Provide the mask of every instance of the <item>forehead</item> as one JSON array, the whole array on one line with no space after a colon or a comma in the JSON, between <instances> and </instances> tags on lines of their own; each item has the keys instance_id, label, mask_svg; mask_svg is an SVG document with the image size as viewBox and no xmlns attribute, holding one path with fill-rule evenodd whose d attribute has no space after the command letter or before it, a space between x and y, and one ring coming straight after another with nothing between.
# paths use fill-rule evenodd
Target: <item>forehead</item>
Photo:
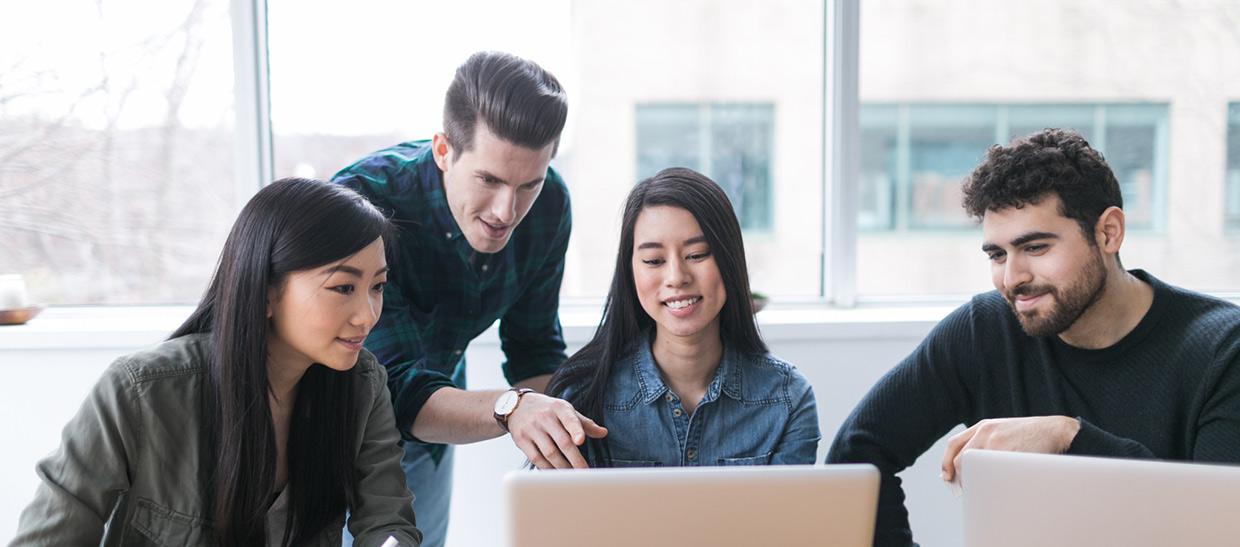
<instances>
[{"instance_id":1,"label":"forehead","mask_svg":"<svg viewBox=\"0 0 1240 547\"><path fill-rule=\"evenodd\" d=\"M543 178L551 160L554 144L550 144L540 149L533 149L512 143L494 135L484 123L479 123L476 127L472 148L462 154L460 159L469 163L471 168L485 170L511 183L523 183Z\"/></svg>"},{"instance_id":2,"label":"forehead","mask_svg":"<svg viewBox=\"0 0 1240 547\"><path fill-rule=\"evenodd\" d=\"M381 237L375 240L359 251L345 258L330 265L331 266L340 265L353 267L361 270L369 274L386 266L385 246Z\"/></svg>"},{"instance_id":3,"label":"forehead","mask_svg":"<svg viewBox=\"0 0 1240 547\"><path fill-rule=\"evenodd\" d=\"M679 242L702 235L702 231L698 222L690 212L682 208L671 206L659 205L644 208L639 215L634 225L634 241L639 245L643 242L653 241L664 242Z\"/></svg>"},{"instance_id":4,"label":"forehead","mask_svg":"<svg viewBox=\"0 0 1240 547\"><path fill-rule=\"evenodd\" d=\"M1075 221L1062 215L1060 208L1060 201L1057 196L1051 195L1036 203L1028 203L1021 207L1011 207L998 210L988 210L984 215L982 221L983 240L988 244L1005 245L1012 240L1029 233L1040 232L1055 234L1062 238L1075 234L1080 235L1078 226Z\"/></svg>"}]
</instances>

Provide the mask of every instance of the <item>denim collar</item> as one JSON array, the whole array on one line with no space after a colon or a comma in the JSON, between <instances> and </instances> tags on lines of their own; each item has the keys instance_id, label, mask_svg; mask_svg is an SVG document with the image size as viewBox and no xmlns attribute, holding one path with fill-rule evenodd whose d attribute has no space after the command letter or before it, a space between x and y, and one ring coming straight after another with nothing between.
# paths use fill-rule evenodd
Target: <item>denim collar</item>
<instances>
[{"instance_id":1,"label":"denim collar","mask_svg":"<svg viewBox=\"0 0 1240 547\"><path fill-rule=\"evenodd\" d=\"M663 381L651 351L651 332L646 330L640 338L630 360L636 374L640 398L644 404L651 404L665 394L669 389ZM725 342L722 358L702 402L713 402L723 393L738 401L743 400L742 385L743 367L740 362L740 356Z\"/></svg>"}]
</instances>

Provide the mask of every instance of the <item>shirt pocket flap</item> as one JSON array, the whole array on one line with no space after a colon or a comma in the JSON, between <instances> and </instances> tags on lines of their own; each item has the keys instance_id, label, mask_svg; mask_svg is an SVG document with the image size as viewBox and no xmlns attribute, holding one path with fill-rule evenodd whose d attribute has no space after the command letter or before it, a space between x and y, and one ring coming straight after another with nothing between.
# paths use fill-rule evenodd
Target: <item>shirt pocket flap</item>
<instances>
[{"instance_id":1,"label":"shirt pocket flap","mask_svg":"<svg viewBox=\"0 0 1240 547\"><path fill-rule=\"evenodd\" d=\"M209 528L207 520L170 509L145 498L139 498L138 502L130 514L128 530L156 545L198 545L211 543L207 533Z\"/></svg>"},{"instance_id":2,"label":"shirt pocket flap","mask_svg":"<svg viewBox=\"0 0 1240 547\"><path fill-rule=\"evenodd\" d=\"M770 463L772 452L768 452L764 454L750 457L722 458L718 458L718 465L723 466L742 466L767 465Z\"/></svg>"}]
</instances>

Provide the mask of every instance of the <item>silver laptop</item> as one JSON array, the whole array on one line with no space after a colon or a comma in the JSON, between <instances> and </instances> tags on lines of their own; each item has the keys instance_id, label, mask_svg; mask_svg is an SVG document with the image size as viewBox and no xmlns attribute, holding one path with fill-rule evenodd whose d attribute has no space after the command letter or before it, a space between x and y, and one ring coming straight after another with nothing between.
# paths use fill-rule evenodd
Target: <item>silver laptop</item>
<instances>
[{"instance_id":1,"label":"silver laptop","mask_svg":"<svg viewBox=\"0 0 1240 547\"><path fill-rule=\"evenodd\" d=\"M610 469L511 472L505 478L507 524L511 547L605 547L709 545L713 547L830 545L844 547L870 547L872 540L879 483L879 472L871 465L833 465L829 466L791 466Z\"/></svg>"},{"instance_id":2,"label":"silver laptop","mask_svg":"<svg viewBox=\"0 0 1240 547\"><path fill-rule=\"evenodd\" d=\"M963 490L965 547L1022 546L1094 547L1115 545L1128 547L1201 546L1240 546L1240 466L1232 466L971 450L962 456L961 477Z\"/></svg>"}]
</instances>

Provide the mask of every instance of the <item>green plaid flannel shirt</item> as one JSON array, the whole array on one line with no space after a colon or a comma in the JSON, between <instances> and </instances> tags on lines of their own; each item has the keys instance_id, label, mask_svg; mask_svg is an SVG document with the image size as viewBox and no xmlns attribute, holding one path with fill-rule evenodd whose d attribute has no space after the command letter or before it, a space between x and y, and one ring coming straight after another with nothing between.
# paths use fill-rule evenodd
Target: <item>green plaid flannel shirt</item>
<instances>
[{"instance_id":1,"label":"green plaid flannel shirt","mask_svg":"<svg viewBox=\"0 0 1240 547\"><path fill-rule=\"evenodd\" d=\"M558 174L549 167L542 192L503 250L494 254L477 253L468 243L451 214L442 185L442 175L433 159L429 140L402 143L369 155L337 173L332 180L360 192L390 216L399 231L384 297L383 312L364 345L387 367L397 426L405 440L417 441L410 433L417 414L434 391L449 386L464 388L464 352L471 341L499 319L501 346L507 360L501 366L509 384L552 372L567 358L558 313L559 294L571 224L568 189Z\"/></svg>"}]
</instances>

